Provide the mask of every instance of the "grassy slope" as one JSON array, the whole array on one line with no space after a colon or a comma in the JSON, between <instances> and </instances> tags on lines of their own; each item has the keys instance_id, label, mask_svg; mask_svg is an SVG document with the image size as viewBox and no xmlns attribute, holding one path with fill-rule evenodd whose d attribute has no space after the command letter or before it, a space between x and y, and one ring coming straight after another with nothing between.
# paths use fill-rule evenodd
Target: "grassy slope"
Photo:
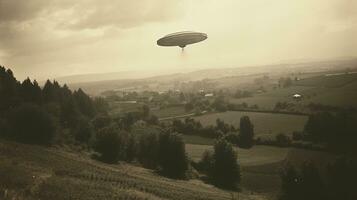
<instances>
[{"instance_id":1,"label":"grassy slope","mask_svg":"<svg viewBox=\"0 0 357 200\"><path fill-rule=\"evenodd\" d=\"M239 127L240 119L242 116L246 115L250 117L250 119L254 125L254 128L256 135L265 134L291 133L294 131L302 131L307 119L307 116L281 114L263 113L231 111L227 112L208 114L206 115L195 117L195 119L200 121L203 126L212 125L216 124L216 119L219 118L227 123L236 126L234 127Z\"/></svg>"},{"instance_id":2,"label":"grassy slope","mask_svg":"<svg viewBox=\"0 0 357 200\"><path fill-rule=\"evenodd\" d=\"M0 180L0 196L6 188L11 197L16 196L20 199L50 199L52 200L61 199L168 199L231 199L231 193L214 187L197 180L192 180L188 181L168 179L157 175L152 171L139 167L123 163L115 165L104 164L90 159L86 154L75 153L63 150L63 148L47 148L36 146L26 145L0 141L0 174L2 178ZM240 194L240 199L264 199L263 196Z\"/></svg>"}]
</instances>

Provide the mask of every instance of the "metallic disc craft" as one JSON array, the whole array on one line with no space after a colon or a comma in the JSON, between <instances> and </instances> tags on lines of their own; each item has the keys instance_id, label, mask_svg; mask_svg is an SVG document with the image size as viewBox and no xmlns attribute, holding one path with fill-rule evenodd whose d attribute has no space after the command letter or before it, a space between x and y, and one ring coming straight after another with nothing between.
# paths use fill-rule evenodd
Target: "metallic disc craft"
<instances>
[{"instance_id":1,"label":"metallic disc craft","mask_svg":"<svg viewBox=\"0 0 357 200\"><path fill-rule=\"evenodd\" d=\"M187 46L188 45L200 42L206 39L207 39L207 34L198 32L186 31L182 32L178 32L167 35L157 40L157 45L162 46L177 46L183 48Z\"/></svg>"}]
</instances>

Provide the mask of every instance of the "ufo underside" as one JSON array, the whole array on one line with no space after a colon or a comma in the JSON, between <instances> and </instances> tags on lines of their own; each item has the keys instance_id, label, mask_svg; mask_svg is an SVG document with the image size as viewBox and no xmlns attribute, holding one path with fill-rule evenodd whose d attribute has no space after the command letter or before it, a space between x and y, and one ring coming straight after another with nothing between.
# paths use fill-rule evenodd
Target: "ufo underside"
<instances>
[{"instance_id":1,"label":"ufo underside","mask_svg":"<svg viewBox=\"0 0 357 200\"><path fill-rule=\"evenodd\" d=\"M184 31L186 32L179 32L170 34L163 37L158 40L157 43L160 46L178 46L182 48L183 48L188 45L200 42L206 39L207 39L207 34L198 32Z\"/></svg>"}]
</instances>

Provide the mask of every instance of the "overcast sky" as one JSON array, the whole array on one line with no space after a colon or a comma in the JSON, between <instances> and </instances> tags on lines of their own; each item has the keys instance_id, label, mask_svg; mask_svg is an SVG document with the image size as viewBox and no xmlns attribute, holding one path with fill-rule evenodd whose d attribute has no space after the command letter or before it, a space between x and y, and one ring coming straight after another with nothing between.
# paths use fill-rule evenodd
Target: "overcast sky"
<instances>
[{"instance_id":1,"label":"overcast sky","mask_svg":"<svg viewBox=\"0 0 357 200\"><path fill-rule=\"evenodd\" d=\"M11 68L20 80L28 76L42 80L43 78L87 73L149 70L158 71L184 71L201 68L237 67L245 65L266 64L295 59L324 59L357 55L357 0L351 0L159 0L74 0L0 0L0 64ZM169 33L184 30L200 31L208 34L208 39L204 42L187 47L183 56L179 48L162 47L156 46L156 40Z\"/></svg>"}]
</instances>

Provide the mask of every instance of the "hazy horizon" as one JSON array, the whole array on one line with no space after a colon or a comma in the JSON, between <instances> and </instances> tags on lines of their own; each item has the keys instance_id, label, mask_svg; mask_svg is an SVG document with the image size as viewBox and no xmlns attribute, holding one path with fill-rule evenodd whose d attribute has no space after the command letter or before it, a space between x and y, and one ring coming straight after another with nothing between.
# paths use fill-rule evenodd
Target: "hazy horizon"
<instances>
[{"instance_id":1,"label":"hazy horizon","mask_svg":"<svg viewBox=\"0 0 357 200\"><path fill-rule=\"evenodd\" d=\"M357 13L353 11L357 6L357 2L350 0L316 0L312 1L304 0L285 1L281 0L256 0L248 1L226 0L222 1L204 0L193 1L163 0L155 1L145 0L139 4L129 1L104 1L99 3L93 0L85 1L54 0L42 1L0 0L0 64L12 69L19 79L30 77L40 80L77 74L104 73L127 71L145 72L145 71L174 73L180 70L184 72L203 69L237 67L277 63L285 60L306 59L327 59L339 57L352 57L357 55L357 42L355 38L357 31ZM201 31L208 34L208 39L204 42L187 47L183 56L179 48L165 48L156 45L156 40L166 34L183 30Z\"/></svg>"}]
</instances>

